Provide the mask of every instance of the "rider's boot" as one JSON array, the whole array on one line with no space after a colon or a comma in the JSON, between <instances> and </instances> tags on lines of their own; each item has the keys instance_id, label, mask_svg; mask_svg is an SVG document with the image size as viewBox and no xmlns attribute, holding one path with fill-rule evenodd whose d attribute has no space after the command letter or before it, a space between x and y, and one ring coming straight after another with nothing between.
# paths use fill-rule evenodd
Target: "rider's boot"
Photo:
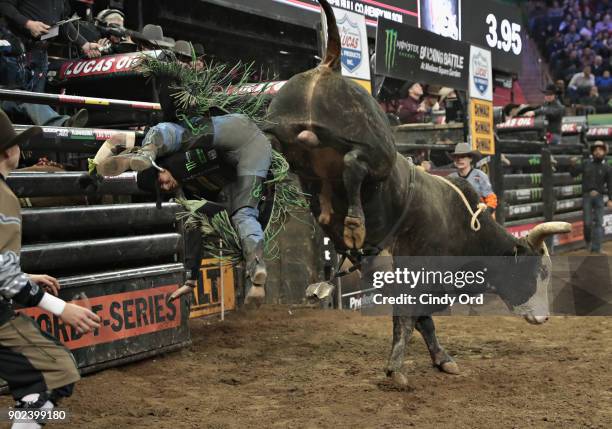
<instances>
[{"instance_id":1,"label":"rider's boot","mask_svg":"<svg viewBox=\"0 0 612 429\"><path fill-rule=\"evenodd\" d=\"M243 241L243 252L246 263L246 274L251 286L247 292L244 305L249 306L254 305L258 307L264 302L265 296L265 284L267 276L267 272L263 256L264 252L264 244L263 240L256 241L252 239L248 238Z\"/></svg>"},{"instance_id":2,"label":"rider's boot","mask_svg":"<svg viewBox=\"0 0 612 429\"><path fill-rule=\"evenodd\" d=\"M110 157L104 160L96 167L99 175L106 176L116 176L128 170L137 171L144 171L152 166L157 154L157 146L150 144L132 151L128 151L118 155Z\"/></svg>"}]
</instances>

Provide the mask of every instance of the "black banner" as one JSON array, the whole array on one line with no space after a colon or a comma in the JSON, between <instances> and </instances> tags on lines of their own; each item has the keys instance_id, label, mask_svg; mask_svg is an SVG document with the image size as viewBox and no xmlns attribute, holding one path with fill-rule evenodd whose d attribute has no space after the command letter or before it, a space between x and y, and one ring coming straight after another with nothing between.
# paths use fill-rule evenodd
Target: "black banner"
<instances>
[{"instance_id":1,"label":"black banner","mask_svg":"<svg viewBox=\"0 0 612 429\"><path fill-rule=\"evenodd\" d=\"M317 0L204 0L208 2L282 21L313 28L320 22L320 7ZM400 23L418 26L418 0L328 0L331 6L357 13L365 16L369 35L374 37L374 28L379 17Z\"/></svg>"},{"instance_id":2,"label":"black banner","mask_svg":"<svg viewBox=\"0 0 612 429\"><path fill-rule=\"evenodd\" d=\"M475 45L490 49L492 53L492 69L518 74L521 70L521 55L524 49L522 41L526 30L522 24L522 20L519 7L491 0L487 1L463 0L461 4L462 40Z\"/></svg>"},{"instance_id":3,"label":"black banner","mask_svg":"<svg viewBox=\"0 0 612 429\"><path fill-rule=\"evenodd\" d=\"M403 80L423 82L451 87L456 89L467 90L469 74L469 55L470 49L468 44L437 35L425 30L381 19L377 28L376 49L376 74Z\"/></svg>"}]
</instances>

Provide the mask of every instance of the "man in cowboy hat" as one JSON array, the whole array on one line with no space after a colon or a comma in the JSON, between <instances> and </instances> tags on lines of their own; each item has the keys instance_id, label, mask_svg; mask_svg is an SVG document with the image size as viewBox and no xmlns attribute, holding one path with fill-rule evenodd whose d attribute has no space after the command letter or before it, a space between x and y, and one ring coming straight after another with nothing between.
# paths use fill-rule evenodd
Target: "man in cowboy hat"
<instances>
[{"instance_id":1,"label":"man in cowboy hat","mask_svg":"<svg viewBox=\"0 0 612 429\"><path fill-rule=\"evenodd\" d=\"M556 85L551 83L547 85L545 90L543 91L545 103L540 108L524 113L528 117L544 115L548 121L547 132L547 142L554 145L561 143L561 130L563 117L565 113L565 107L561 104L557 98L557 89Z\"/></svg>"},{"instance_id":2,"label":"man in cowboy hat","mask_svg":"<svg viewBox=\"0 0 612 429\"><path fill-rule=\"evenodd\" d=\"M19 201L5 182L6 176L19 165L20 145L41 134L41 127L32 127L17 136L8 117L0 109L0 378L6 380L17 403L16 407L26 409L53 408L59 399L71 395L74 384L80 377L72 354L54 338L42 332L32 319L13 311L12 301L24 306L36 306L57 316L83 334L99 327L100 318L88 309L64 301L56 296L60 286L56 279L47 275L29 275L21 272L19 256L21 245L21 218ZM36 421L21 421L30 425L21 427L40 428Z\"/></svg>"},{"instance_id":3,"label":"man in cowboy hat","mask_svg":"<svg viewBox=\"0 0 612 429\"><path fill-rule=\"evenodd\" d=\"M454 164L458 171L448 176L451 177L459 177L467 180L477 192L482 202L486 204L488 209L493 216L497 206L497 196L493 191L492 186L488 177L484 172L473 167L473 162L480 158L480 154L477 150L472 150L469 143L462 142L457 144L453 153L451 154Z\"/></svg>"},{"instance_id":4,"label":"man in cowboy hat","mask_svg":"<svg viewBox=\"0 0 612 429\"><path fill-rule=\"evenodd\" d=\"M588 160L579 164L576 157L570 158L570 173L574 178L582 173L583 209L583 231L587 249L594 253L602 253L601 249L603 237L603 222L604 206L603 195L607 192L609 199L607 203L608 208L612 208L612 169L605 161L605 157L608 151L608 145L599 139L590 145L590 149L592 157Z\"/></svg>"}]
</instances>

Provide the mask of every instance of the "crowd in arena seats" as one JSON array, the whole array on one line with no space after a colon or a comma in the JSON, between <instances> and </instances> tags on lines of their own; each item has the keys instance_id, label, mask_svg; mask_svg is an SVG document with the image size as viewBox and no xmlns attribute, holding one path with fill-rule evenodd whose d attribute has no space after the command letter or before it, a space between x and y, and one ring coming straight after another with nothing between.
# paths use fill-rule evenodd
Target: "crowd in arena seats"
<instances>
[{"instance_id":1,"label":"crowd in arena seats","mask_svg":"<svg viewBox=\"0 0 612 429\"><path fill-rule=\"evenodd\" d=\"M612 69L611 59L612 37L612 0L572 0L558 1L535 1L530 3L529 26L530 33L538 45L543 57L548 63L551 74L559 91L560 100L567 105L586 106L590 112L603 113L612 112L612 78L610 73Z\"/></svg>"}]
</instances>

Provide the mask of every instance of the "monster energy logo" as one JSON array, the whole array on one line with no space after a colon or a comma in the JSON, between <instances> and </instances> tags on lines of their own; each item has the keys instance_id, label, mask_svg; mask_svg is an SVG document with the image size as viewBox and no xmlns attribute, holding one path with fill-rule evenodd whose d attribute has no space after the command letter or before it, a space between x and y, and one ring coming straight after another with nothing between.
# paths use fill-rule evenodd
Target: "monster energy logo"
<instances>
[{"instance_id":1,"label":"monster energy logo","mask_svg":"<svg viewBox=\"0 0 612 429\"><path fill-rule=\"evenodd\" d=\"M532 166L539 165L540 163L540 157L538 156L533 156L535 157L531 157L528 161L529 165Z\"/></svg>"},{"instance_id":2,"label":"monster energy logo","mask_svg":"<svg viewBox=\"0 0 612 429\"><path fill-rule=\"evenodd\" d=\"M386 35L385 54L385 64L388 71L395 65L396 53L397 38L398 34L397 30L389 29L385 31Z\"/></svg>"},{"instance_id":3,"label":"monster energy logo","mask_svg":"<svg viewBox=\"0 0 612 429\"><path fill-rule=\"evenodd\" d=\"M202 159L203 153L200 148L195 150L196 151L190 151L186 152L186 160L185 167L188 172L190 172L194 169L197 168L198 164L200 164Z\"/></svg>"},{"instance_id":4,"label":"monster energy logo","mask_svg":"<svg viewBox=\"0 0 612 429\"><path fill-rule=\"evenodd\" d=\"M531 182L533 184L539 184L541 183L542 175L540 174L530 174Z\"/></svg>"},{"instance_id":5,"label":"monster energy logo","mask_svg":"<svg viewBox=\"0 0 612 429\"><path fill-rule=\"evenodd\" d=\"M531 189L531 199L534 200L538 200L542 198L542 188L534 188L536 189Z\"/></svg>"},{"instance_id":6,"label":"monster energy logo","mask_svg":"<svg viewBox=\"0 0 612 429\"><path fill-rule=\"evenodd\" d=\"M191 160L191 161L186 162L185 167L188 172L189 172L195 168L197 167L198 163L195 161Z\"/></svg>"}]
</instances>

